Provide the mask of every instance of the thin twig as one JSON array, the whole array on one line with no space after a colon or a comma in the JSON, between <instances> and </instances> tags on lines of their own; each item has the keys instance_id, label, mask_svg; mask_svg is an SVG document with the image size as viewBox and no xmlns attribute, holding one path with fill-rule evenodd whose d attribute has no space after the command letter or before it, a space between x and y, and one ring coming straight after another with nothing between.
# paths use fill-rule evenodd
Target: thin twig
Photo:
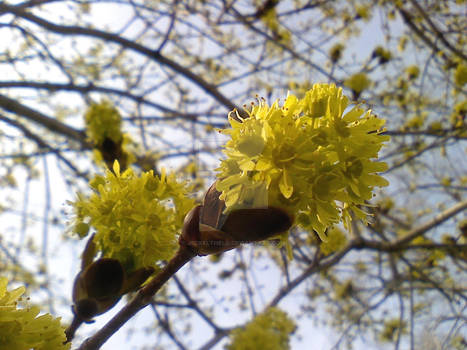
<instances>
[{"instance_id":1,"label":"thin twig","mask_svg":"<svg viewBox=\"0 0 467 350\"><path fill-rule=\"evenodd\" d=\"M194 73L190 69L183 66L158 52L131 40L125 38L121 36L108 32L96 29L77 26L60 25L46 20L31 13L7 4L0 3L0 12L11 13L50 31L65 36L69 35L91 37L118 44L128 49L139 53L163 65L180 74L198 86L220 103L230 110L237 109L241 112L242 110L237 107L234 103L220 92L216 87L209 83L200 76Z\"/></svg>"},{"instance_id":2,"label":"thin twig","mask_svg":"<svg viewBox=\"0 0 467 350\"><path fill-rule=\"evenodd\" d=\"M437 215L433 218L425 223L411 230L399 238L391 242L380 242L361 239L360 242L357 246L357 248L367 248L379 250L384 251L395 251L400 250L406 245L416 238L422 235L427 231L435 227L459 213L467 209L467 200L460 202Z\"/></svg>"},{"instance_id":3,"label":"thin twig","mask_svg":"<svg viewBox=\"0 0 467 350\"><path fill-rule=\"evenodd\" d=\"M188 307L189 307L196 311L203 320L204 320L217 332L222 329L217 325L216 325L210 317L201 309L196 301L191 297L189 292L188 291L181 282L175 275L174 277L174 281L177 285L177 286L185 298L188 302Z\"/></svg>"},{"instance_id":4,"label":"thin twig","mask_svg":"<svg viewBox=\"0 0 467 350\"><path fill-rule=\"evenodd\" d=\"M428 24L431 28L433 31L435 36L450 50L456 55L461 58L465 61L467 61L467 56L462 52L455 47L446 39L444 34L441 31L434 23L431 19L430 17L425 11L418 3L416 0L409 0L410 2L417 10Z\"/></svg>"},{"instance_id":5,"label":"thin twig","mask_svg":"<svg viewBox=\"0 0 467 350\"><path fill-rule=\"evenodd\" d=\"M73 339L76 332L83 322L79 317L75 315L73 318L72 322L69 326L65 331L66 339L67 339L66 343L71 341Z\"/></svg>"}]
</instances>

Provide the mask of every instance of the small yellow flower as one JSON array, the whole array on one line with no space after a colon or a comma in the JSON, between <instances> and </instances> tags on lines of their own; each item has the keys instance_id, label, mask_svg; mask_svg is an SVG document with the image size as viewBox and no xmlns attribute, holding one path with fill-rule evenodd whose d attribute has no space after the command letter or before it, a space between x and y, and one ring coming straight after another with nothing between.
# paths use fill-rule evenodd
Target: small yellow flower
<instances>
[{"instance_id":1,"label":"small yellow flower","mask_svg":"<svg viewBox=\"0 0 467 350\"><path fill-rule=\"evenodd\" d=\"M371 82L371 81L367 76L365 73L357 73L347 78L349 79L345 80L344 85L349 88L353 91L356 98L365 90L370 86Z\"/></svg>"},{"instance_id":2,"label":"small yellow flower","mask_svg":"<svg viewBox=\"0 0 467 350\"><path fill-rule=\"evenodd\" d=\"M360 5L356 7L356 12L358 16L367 21L370 19L370 15L369 8L366 6Z\"/></svg>"},{"instance_id":3,"label":"small yellow flower","mask_svg":"<svg viewBox=\"0 0 467 350\"><path fill-rule=\"evenodd\" d=\"M347 239L345 235L341 230L336 227L332 227L334 228L329 229L327 233L327 240L321 243L320 248L323 253L323 254L328 255L337 251L341 249L346 245Z\"/></svg>"},{"instance_id":4,"label":"small yellow flower","mask_svg":"<svg viewBox=\"0 0 467 350\"><path fill-rule=\"evenodd\" d=\"M336 43L329 51L329 55L331 59L332 62L335 63L339 61L342 56L343 50L344 52L345 47L343 44L339 43Z\"/></svg>"},{"instance_id":5,"label":"small yellow flower","mask_svg":"<svg viewBox=\"0 0 467 350\"><path fill-rule=\"evenodd\" d=\"M105 100L100 103L91 105L84 116L86 125L86 132L88 139L97 145L102 144L107 137L116 143L120 143L123 137L121 131L121 125L122 123L121 116L117 109L108 101Z\"/></svg>"},{"instance_id":6,"label":"small yellow flower","mask_svg":"<svg viewBox=\"0 0 467 350\"><path fill-rule=\"evenodd\" d=\"M467 83L467 65L463 64L464 63L459 63L454 74L454 79L457 86L461 88Z\"/></svg>"},{"instance_id":7,"label":"small yellow flower","mask_svg":"<svg viewBox=\"0 0 467 350\"><path fill-rule=\"evenodd\" d=\"M412 65L408 67L407 66L406 70L405 70L410 80L414 80L415 79L419 76L420 72L420 71L419 67L415 65Z\"/></svg>"},{"instance_id":8,"label":"small yellow flower","mask_svg":"<svg viewBox=\"0 0 467 350\"><path fill-rule=\"evenodd\" d=\"M289 341L290 334L294 332L295 328L294 322L289 318L285 312L275 307L272 307L257 316L243 328L233 330L230 336L231 342L225 349L232 350L254 350L258 349L279 350L286 350L290 348Z\"/></svg>"},{"instance_id":9,"label":"small yellow flower","mask_svg":"<svg viewBox=\"0 0 467 350\"><path fill-rule=\"evenodd\" d=\"M381 46L377 46L374 50L373 53L373 57L377 58L379 63L382 64L384 64L391 60L392 56L390 51Z\"/></svg>"},{"instance_id":10,"label":"small yellow flower","mask_svg":"<svg viewBox=\"0 0 467 350\"><path fill-rule=\"evenodd\" d=\"M25 291L25 287L20 287L12 291L7 291L8 279L0 276L0 349L23 350L27 350L31 349L40 350L63 350L70 349L71 343L63 344L66 340L64 329L60 323L60 318L55 319L49 314L38 315L40 311L37 306L18 308L18 304Z\"/></svg>"},{"instance_id":11,"label":"small yellow flower","mask_svg":"<svg viewBox=\"0 0 467 350\"><path fill-rule=\"evenodd\" d=\"M116 108L109 101L105 100L97 104L92 104L88 109L84 116L86 127L86 134L89 141L93 143L94 147L93 154L95 162L99 164L105 161L110 169L115 159L118 160L123 168L125 168L135 161L135 156L128 150L132 142L131 138L127 135L122 133L121 129L122 125L122 117Z\"/></svg>"}]
</instances>

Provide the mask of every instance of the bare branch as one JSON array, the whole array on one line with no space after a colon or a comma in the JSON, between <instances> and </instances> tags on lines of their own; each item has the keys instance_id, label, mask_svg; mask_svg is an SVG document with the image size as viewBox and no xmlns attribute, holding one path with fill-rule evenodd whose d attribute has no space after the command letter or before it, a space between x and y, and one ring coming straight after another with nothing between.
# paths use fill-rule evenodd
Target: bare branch
<instances>
[{"instance_id":1,"label":"bare branch","mask_svg":"<svg viewBox=\"0 0 467 350\"><path fill-rule=\"evenodd\" d=\"M431 28L436 37L450 50L456 55L461 58L465 61L467 61L467 56L462 52L453 46L447 40L443 34L439 29L434 23L429 16L416 0L409 0L410 2L417 10L428 24Z\"/></svg>"},{"instance_id":2,"label":"bare branch","mask_svg":"<svg viewBox=\"0 0 467 350\"><path fill-rule=\"evenodd\" d=\"M15 100L3 95L0 95L0 108L28 119L43 126L51 131L70 138L71 139L77 141L84 146L91 147L85 140L85 136L84 132L75 129L59 121L20 103Z\"/></svg>"},{"instance_id":3,"label":"bare branch","mask_svg":"<svg viewBox=\"0 0 467 350\"><path fill-rule=\"evenodd\" d=\"M358 248L370 248L385 251L395 251L405 249L405 245L409 243L414 239L422 235L427 231L435 227L454 216L462 212L467 209L467 200L457 203L457 204L437 215L432 219L423 224L418 227L411 230L404 235L397 239L391 242L379 242L362 239L360 241L357 245Z\"/></svg>"},{"instance_id":4,"label":"bare branch","mask_svg":"<svg viewBox=\"0 0 467 350\"><path fill-rule=\"evenodd\" d=\"M134 41L127 39L115 34L95 29L76 26L70 26L60 25L52 23L21 9L16 8L13 6L0 3L0 12L11 13L19 17L23 18L52 32L63 35L85 36L99 39L118 44L137 52L152 59L164 65L169 67L197 85L203 90L214 98L220 103L230 110L237 109L240 111L243 110L239 108L212 85L199 76L194 73L189 69L182 66L176 62L162 55L159 51L150 49Z\"/></svg>"}]
</instances>

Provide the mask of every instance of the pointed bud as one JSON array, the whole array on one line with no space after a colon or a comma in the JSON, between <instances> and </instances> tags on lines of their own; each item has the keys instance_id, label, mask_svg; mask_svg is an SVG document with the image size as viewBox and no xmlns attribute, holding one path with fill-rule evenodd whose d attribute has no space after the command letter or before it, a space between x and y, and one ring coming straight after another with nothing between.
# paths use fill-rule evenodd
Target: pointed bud
<instances>
[{"instance_id":1,"label":"pointed bud","mask_svg":"<svg viewBox=\"0 0 467 350\"><path fill-rule=\"evenodd\" d=\"M74 302L73 310L77 316L86 321L90 321L93 316L106 312L118 302L121 297L121 291L125 277L125 274L119 260L107 258L102 258L92 263L83 271L78 274L75 280L72 297Z\"/></svg>"},{"instance_id":2,"label":"pointed bud","mask_svg":"<svg viewBox=\"0 0 467 350\"><path fill-rule=\"evenodd\" d=\"M256 242L268 239L288 230L291 226L293 222L293 218L287 214L284 210L272 207L266 208L260 208L242 209L234 210L228 214L224 214L225 204L219 197L221 193L216 190L216 182L208 190L205 196L203 206L199 205L194 208L186 215L182 232L180 239L180 244L184 244L189 246L196 251L198 255L217 254L238 247L241 243Z\"/></svg>"},{"instance_id":3,"label":"pointed bud","mask_svg":"<svg viewBox=\"0 0 467 350\"><path fill-rule=\"evenodd\" d=\"M98 299L104 298L113 295L118 294L123 284L124 278L124 272L121 264L117 259L102 258L89 265L83 273L83 277L87 291L89 296Z\"/></svg>"},{"instance_id":4,"label":"pointed bud","mask_svg":"<svg viewBox=\"0 0 467 350\"><path fill-rule=\"evenodd\" d=\"M209 225L200 224L200 217L203 206L198 205L194 208L186 215L182 232L180 239L180 244L189 246L200 256L219 253L228 250L235 248L239 244L232 243L228 235ZM211 213L206 211L207 215L212 218Z\"/></svg>"},{"instance_id":5,"label":"pointed bud","mask_svg":"<svg viewBox=\"0 0 467 350\"><path fill-rule=\"evenodd\" d=\"M270 238L288 230L292 226L293 220L284 210L272 207L264 208L240 209L231 212L227 217L221 229L228 234L235 240L243 242L252 242L261 241Z\"/></svg>"}]
</instances>

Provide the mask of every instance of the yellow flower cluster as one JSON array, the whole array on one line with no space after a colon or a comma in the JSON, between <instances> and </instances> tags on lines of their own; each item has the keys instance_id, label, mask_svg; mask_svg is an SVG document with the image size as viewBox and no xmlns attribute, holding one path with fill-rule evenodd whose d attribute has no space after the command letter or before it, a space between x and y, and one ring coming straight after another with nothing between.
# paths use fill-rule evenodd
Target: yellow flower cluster
<instances>
[{"instance_id":1,"label":"yellow flower cluster","mask_svg":"<svg viewBox=\"0 0 467 350\"><path fill-rule=\"evenodd\" d=\"M275 307L271 307L261 314L258 315L243 328L233 330L230 336L231 342L226 348L228 350L254 350L258 349L279 350L284 350L289 349L289 336L295 329L295 323L289 318L285 312Z\"/></svg>"},{"instance_id":2,"label":"yellow flower cluster","mask_svg":"<svg viewBox=\"0 0 467 350\"><path fill-rule=\"evenodd\" d=\"M97 231L94 240L98 249L103 253L103 257L118 259L127 272L143 267L152 266L158 261L171 259L177 248L177 234L181 229L185 215L194 205L194 200L187 197L188 190L185 185L177 182L174 174L167 175L164 170L160 176L154 175L153 171L144 172L140 176L136 175L132 169L128 169L121 174L117 160L113 167L113 172L107 170L106 176L96 176L89 185L96 191L89 197L79 194L77 199L73 204L77 218L72 230L83 238L87 234L91 226Z\"/></svg>"},{"instance_id":3,"label":"yellow flower cluster","mask_svg":"<svg viewBox=\"0 0 467 350\"><path fill-rule=\"evenodd\" d=\"M454 74L454 79L457 86L461 88L467 83L467 65L462 63L459 63Z\"/></svg>"},{"instance_id":4,"label":"yellow flower cluster","mask_svg":"<svg viewBox=\"0 0 467 350\"><path fill-rule=\"evenodd\" d=\"M8 279L4 277L0 277L0 348L11 350L27 350L31 349L38 350L61 350L70 349L71 343L63 344L66 340L64 329L60 323L60 318L55 319L49 314L38 316L40 311L37 306L18 308L18 302L25 291L25 287L21 287L9 292L7 290Z\"/></svg>"},{"instance_id":5,"label":"yellow flower cluster","mask_svg":"<svg viewBox=\"0 0 467 350\"><path fill-rule=\"evenodd\" d=\"M120 143L123 137L121 130L121 122L122 124L121 116L116 108L108 101L105 100L100 103L92 104L87 111L85 115L86 131L87 136L94 144L99 145L103 143L106 138L110 139L115 143Z\"/></svg>"},{"instance_id":6,"label":"yellow flower cluster","mask_svg":"<svg viewBox=\"0 0 467 350\"><path fill-rule=\"evenodd\" d=\"M386 170L386 163L373 161L383 144L390 137L379 134L385 121L357 106L349 107L349 101L334 84L315 84L301 100L290 94L281 108L277 101L270 107L262 100L249 111L249 118L243 119L235 112L231 112L229 119L232 128L220 131L231 138L226 144L224 152L227 156L218 169L218 179L217 190L222 192L220 199L225 200L227 211L240 208L279 207L296 217L299 224L309 230L315 230L325 240L324 232L326 228L343 220L346 226L351 216L349 210L353 210L359 218L366 219L366 214L357 207L372 198L373 186L387 186L387 181L375 173Z\"/></svg>"},{"instance_id":7,"label":"yellow flower cluster","mask_svg":"<svg viewBox=\"0 0 467 350\"><path fill-rule=\"evenodd\" d=\"M341 230L336 227L332 227L326 232L327 240L321 243L320 248L322 253L326 256L337 251L338 251L344 247L347 241L347 237L345 235Z\"/></svg>"},{"instance_id":8,"label":"yellow flower cluster","mask_svg":"<svg viewBox=\"0 0 467 350\"><path fill-rule=\"evenodd\" d=\"M345 80L344 85L352 90L357 97L361 94L361 92L365 90L371 85L371 81L367 76L365 73L356 73Z\"/></svg>"},{"instance_id":9,"label":"yellow flower cluster","mask_svg":"<svg viewBox=\"0 0 467 350\"><path fill-rule=\"evenodd\" d=\"M122 125L122 119L120 114L116 108L109 101L105 100L91 105L84 116L86 125L86 133L89 141L93 143L94 147L94 161L99 164L105 161L108 167L111 168L114 160L118 159L123 169L135 161L135 156L127 150L132 141L128 135L122 133L121 129Z\"/></svg>"}]
</instances>

